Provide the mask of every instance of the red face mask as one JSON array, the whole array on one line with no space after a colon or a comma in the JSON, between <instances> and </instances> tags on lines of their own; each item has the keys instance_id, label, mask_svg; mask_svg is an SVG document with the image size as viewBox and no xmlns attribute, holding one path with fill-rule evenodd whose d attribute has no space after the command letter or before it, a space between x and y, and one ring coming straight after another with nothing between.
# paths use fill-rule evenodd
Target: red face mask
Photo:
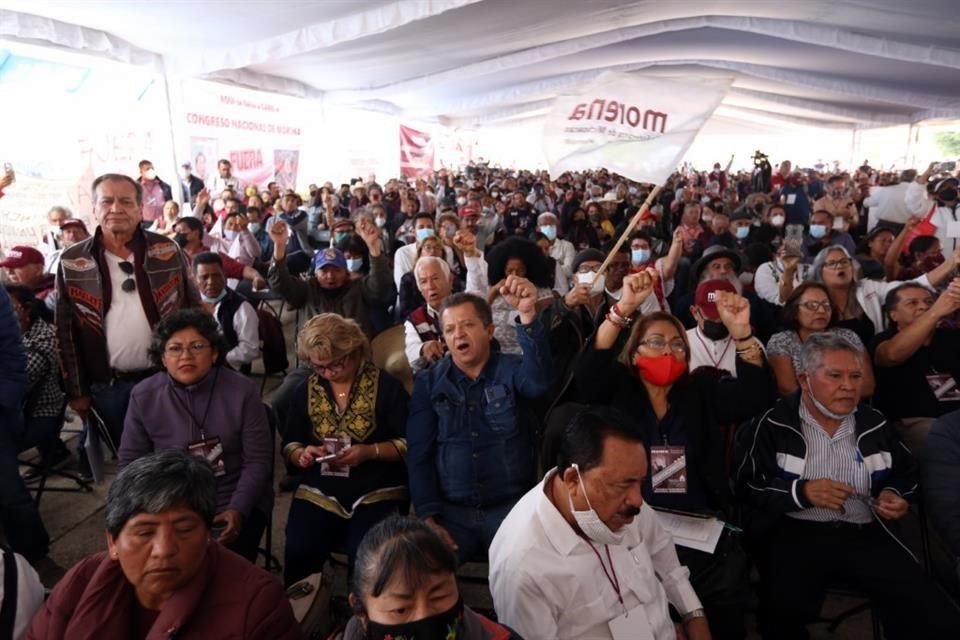
<instances>
[{"instance_id":1,"label":"red face mask","mask_svg":"<svg viewBox=\"0 0 960 640\"><path fill-rule=\"evenodd\" d=\"M635 359L635 364L642 378L646 381L657 386L670 386L687 371L687 365L685 361L679 360L669 353L659 356L646 356L638 355Z\"/></svg>"}]
</instances>

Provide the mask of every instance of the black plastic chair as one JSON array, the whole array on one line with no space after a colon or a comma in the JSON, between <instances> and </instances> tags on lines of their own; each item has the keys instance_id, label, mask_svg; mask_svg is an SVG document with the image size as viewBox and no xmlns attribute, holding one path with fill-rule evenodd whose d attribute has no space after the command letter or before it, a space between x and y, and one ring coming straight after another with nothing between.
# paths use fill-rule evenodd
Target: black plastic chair
<instances>
[{"instance_id":1,"label":"black plastic chair","mask_svg":"<svg viewBox=\"0 0 960 640\"><path fill-rule=\"evenodd\" d=\"M267 520L264 537L264 546L258 549L258 553L264 557L264 568L268 571L282 573L283 569L282 565L273 552L273 514L274 506L272 503L269 513L265 514ZM275 447L277 419L276 414L270 406L264 403L264 407L266 411L271 437L271 448L270 481L272 486L275 469L276 453Z\"/></svg>"},{"instance_id":2,"label":"black plastic chair","mask_svg":"<svg viewBox=\"0 0 960 640\"><path fill-rule=\"evenodd\" d=\"M38 507L45 492L76 493L88 493L93 491L90 482L82 478L78 474L67 471L52 468L46 461L36 462L27 458L18 458L19 464L35 471L38 475L39 483L34 486L33 481L27 482L28 489L34 493L35 503ZM66 486L49 484L50 479L62 479L71 481L73 485ZM59 420L63 422L66 409L66 403L61 410ZM24 451L33 450L33 446Z\"/></svg>"}]
</instances>

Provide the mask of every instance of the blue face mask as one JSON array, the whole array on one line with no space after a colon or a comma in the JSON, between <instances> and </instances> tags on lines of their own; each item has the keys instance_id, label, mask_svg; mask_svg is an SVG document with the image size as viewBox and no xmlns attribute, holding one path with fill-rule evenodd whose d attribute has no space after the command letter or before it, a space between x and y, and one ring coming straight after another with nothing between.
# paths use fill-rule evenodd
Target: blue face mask
<instances>
[{"instance_id":1,"label":"blue face mask","mask_svg":"<svg viewBox=\"0 0 960 640\"><path fill-rule=\"evenodd\" d=\"M262 227L262 223L251 222L247 224L247 228L250 233L255 234L259 233Z\"/></svg>"},{"instance_id":2,"label":"blue face mask","mask_svg":"<svg viewBox=\"0 0 960 640\"><path fill-rule=\"evenodd\" d=\"M361 271L363 264L363 258L347 258L346 261L348 270L355 273Z\"/></svg>"},{"instance_id":3,"label":"blue face mask","mask_svg":"<svg viewBox=\"0 0 960 640\"><path fill-rule=\"evenodd\" d=\"M736 238L741 240L746 239L750 231L750 227L737 227L735 230L735 234Z\"/></svg>"},{"instance_id":4,"label":"blue face mask","mask_svg":"<svg viewBox=\"0 0 960 640\"><path fill-rule=\"evenodd\" d=\"M822 238L826 235L827 231L827 227L824 225L811 225L809 230L811 237L818 239Z\"/></svg>"},{"instance_id":5,"label":"blue face mask","mask_svg":"<svg viewBox=\"0 0 960 640\"><path fill-rule=\"evenodd\" d=\"M215 304L221 301L227 294L227 290L225 287L218 296L212 298L205 295L201 292L200 295L201 299L204 303L211 304Z\"/></svg>"},{"instance_id":6,"label":"blue face mask","mask_svg":"<svg viewBox=\"0 0 960 640\"><path fill-rule=\"evenodd\" d=\"M433 228L421 228L416 230L416 240L418 243L422 242L426 239L434 236L435 234Z\"/></svg>"},{"instance_id":7,"label":"blue face mask","mask_svg":"<svg viewBox=\"0 0 960 640\"><path fill-rule=\"evenodd\" d=\"M348 236L349 234L346 232L340 231L342 232L337 232L335 235L335 244L338 244Z\"/></svg>"},{"instance_id":8,"label":"blue face mask","mask_svg":"<svg viewBox=\"0 0 960 640\"><path fill-rule=\"evenodd\" d=\"M551 242L555 240L557 236L557 231L556 226L552 225L545 225L540 227L541 233L548 238Z\"/></svg>"},{"instance_id":9,"label":"blue face mask","mask_svg":"<svg viewBox=\"0 0 960 640\"><path fill-rule=\"evenodd\" d=\"M650 249L631 249L631 262L635 264L643 264L647 263L650 259L651 255Z\"/></svg>"}]
</instances>

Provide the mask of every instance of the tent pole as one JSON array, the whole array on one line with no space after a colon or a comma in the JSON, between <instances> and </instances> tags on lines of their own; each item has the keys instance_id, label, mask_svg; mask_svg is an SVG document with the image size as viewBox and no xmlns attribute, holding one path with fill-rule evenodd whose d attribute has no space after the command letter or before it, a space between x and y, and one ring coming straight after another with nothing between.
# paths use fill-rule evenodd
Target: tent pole
<instances>
[{"instance_id":1,"label":"tent pole","mask_svg":"<svg viewBox=\"0 0 960 640\"><path fill-rule=\"evenodd\" d=\"M181 205L181 212L184 208L189 206L189 202L181 202L182 196L181 177L179 173L180 166L177 157L177 149L172 110L168 72L165 57L161 58L163 86L170 134L171 153L175 172L177 172L177 182L178 186L174 191L174 199Z\"/></svg>"},{"instance_id":2,"label":"tent pole","mask_svg":"<svg viewBox=\"0 0 960 640\"><path fill-rule=\"evenodd\" d=\"M649 208L662 189L662 185L656 185L636 213L596 273L591 284L591 287L606 270L620 248L624 243L639 222L641 217Z\"/></svg>"}]
</instances>

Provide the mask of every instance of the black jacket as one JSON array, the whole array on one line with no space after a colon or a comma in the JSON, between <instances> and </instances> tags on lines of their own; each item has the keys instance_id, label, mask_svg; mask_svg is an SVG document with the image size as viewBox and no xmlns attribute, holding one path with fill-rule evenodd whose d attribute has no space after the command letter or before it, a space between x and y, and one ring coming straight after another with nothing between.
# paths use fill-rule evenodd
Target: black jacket
<instances>
[{"instance_id":1,"label":"black jacket","mask_svg":"<svg viewBox=\"0 0 960 640\"><path fill-rule=\"evenodd\" d=\"M184 182L180 181L181 192L183 201L195 205L198 194L204 189L204 182L196 176L190 174L188 178L189 186L189 190ZM169 190L168 185L165 190L165 199L166 197L166 190Z\"/></svg>"},{"instance_id":2,"label":"black jacket","mask_svg":"<svg viewBox=\"0 0 960 640\"><path fill-rule=\"evenodd\" d=\"M807 444L803 434L799 413L800 391L780 399L772 409L754 422L738 441L740 452L737 474L737 485L746 499L760 510L777 515L812 508L813 504L806 499L803 489L807 480L801 477L806 462ZM900 442L893 428L881 412L861 403L855 412L855 430L860 457L870 472L870 494L876 498L883 489L891 489L908 500L915 497L917 489L914 460L908 449Z\"/></svg>"},{"instance_id":3,"label":"black jacket","mask_svg":"<svg viewBox=\"0 0 960 640\"><path fill-rule=\"evenodd\" d=\"M946 414L936 420L931 427L926 445L921 453L922 467L923 495L931 520L955 557L960 557L960 410Z\"/></svg>"}]
</instances>

